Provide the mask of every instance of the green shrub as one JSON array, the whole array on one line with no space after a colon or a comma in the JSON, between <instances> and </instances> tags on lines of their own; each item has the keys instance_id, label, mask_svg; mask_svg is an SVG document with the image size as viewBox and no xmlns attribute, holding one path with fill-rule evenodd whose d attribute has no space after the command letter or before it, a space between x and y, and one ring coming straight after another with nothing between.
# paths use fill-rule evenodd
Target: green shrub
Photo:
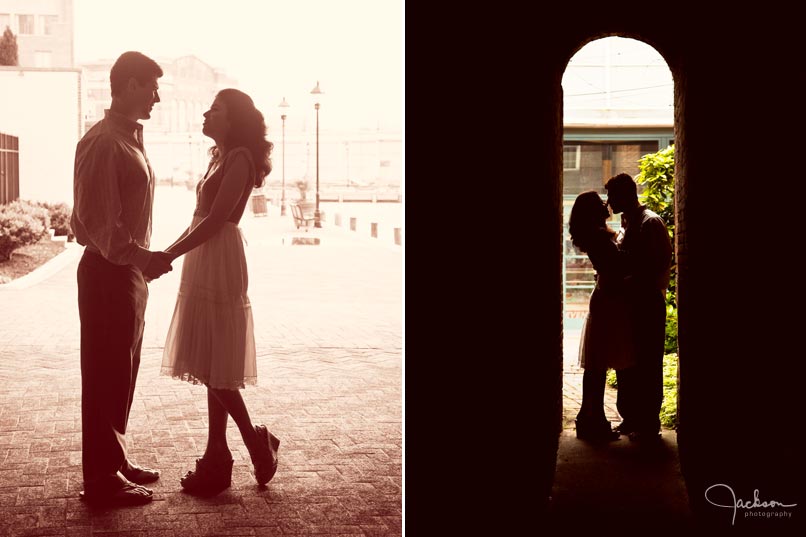
<instances>
[{"instance_id":1,"label":"green shrub","mask_svg":"<svg viewBox=\"0 0 806 537\"><path fill-rule=\"evenodd\" d=\"M10 258L14 250L27 245L35 243L48 234L50 227L50 220L48 212L44 209L28 202L18 200L8 204L0 205L0 261L6 261Z\"/></svg>"},{"instance_id":2,"label":"green shrub","mask_svg":"<svg viewBox=\"0 0 806 537\"><path fill-rule=\"evenodd\" d=\"M676 353L664 354L663 369L663 392L664 396L661 408L660 419L662 426L671 429L677 429L677 397L678 375L678 357Z\"/></svg>"},{"instance_id":3,"label":"green shrub","mask_svg":"<svg viewBox=\"0 0 806 537\"><path fill-rule=\"evenodd\" d=\"M36 202L38 205L44 208L48 211L50 218L50 227L54 229L54 234L57 236L64 236L71 233L70 224L72 209L70 206L65 203Z\"/></svg>"},{"instance_id":4,"label":"green shrub","mask_svg":"<svg viewBox=\"0 0 806 537\"><path fill-rule=\"evenodd\" d=\"M611 387L616 388L618 387L617 380L617 375L615 370L610 368L607 372L606 379L606 385L610 386Z\"/></svg>"}]
</instances>

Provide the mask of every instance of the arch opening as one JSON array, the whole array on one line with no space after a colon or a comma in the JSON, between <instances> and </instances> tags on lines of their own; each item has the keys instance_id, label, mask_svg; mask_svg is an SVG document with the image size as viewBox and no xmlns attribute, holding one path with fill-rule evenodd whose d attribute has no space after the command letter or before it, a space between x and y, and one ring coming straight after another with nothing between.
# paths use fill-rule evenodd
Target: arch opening
<instances>
[{"instance_id":1,"label":"arch opening","mask_svg":"<svg viewBox=\"0 0 806 537\"><path fill-rule=\"evenodd\" d=\"M598 450L576 438L574 421L582 403L583 371L578 360L580 340L594 285L594 269L587 255L577 250L571 242L568 225L571 208L579 193L593 189L606 201L605 181L619 173L640 174L640 159L675 145L674 78L664 57L653 46L633 37L607 36L588 41L569 59L562 77L563 101L562 165L561 185L563 274L563 425L555 480L554 499L562 511L563 496L573 487L585 489L585 494L574 493L576 503L582 498L599 498L618 503L625 494L632 495L642 489L643 511L664 512L683 519L689 516L685 485L680 473L674 424L666 422L653 462L643 474L635 472L635 463L646 464L646 459L624 435L605 450ZM609 386L605 390L604 408L606 417L614 427L622 421L616 405L617 389ZM623 229L621 217L612 213L607 224L618 233ZM674 357L674 376L676 381L676 349L666 351ZM639 184L639 199L643 199L645 187ZM676 407L676 389L673 403L669 407Z\"/></svg>"}]
</instances>

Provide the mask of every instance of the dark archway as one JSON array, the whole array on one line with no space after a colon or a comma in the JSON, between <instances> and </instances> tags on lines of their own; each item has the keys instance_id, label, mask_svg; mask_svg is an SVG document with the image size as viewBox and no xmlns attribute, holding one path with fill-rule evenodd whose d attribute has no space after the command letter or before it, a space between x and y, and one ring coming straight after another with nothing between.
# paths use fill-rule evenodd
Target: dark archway
<instances>
[{"instance_id":1,"label":"dark archway","mask_svg":"<svg viewBox=\"0 0 806 537\"><path fill-rule=\"evenodd\" d=\"M596 16L556 16L537 30L535 67L540 81L534 102L537 109L536 212L542 216L537 242L551 264L550 277L541 280L538 298L541 318L557 320L544 326L540 371L546 383L540 394L539 425L544 433L540 452L541 489L547 499L554 470L561 409L562 330L560 221L562 114L561 73L571 56L588 41L611 35L634 38L653 46L667 61L675 80L677 252L680 350L679 446L682 467L693 512L701 523L721 527L731 523L724 510L709 502L705 492L716 483L730 486L738 498L752 500L756 489L760 499L800 505L804 456L789 432L800 422L799 385L803 377L801 331L803 296L799 284L787 286L781 274L804 226L787 206L804 192L803 173L772 161L782 139L795 145L804 117L804 70L799 48L786 28L788 20L763 21L764 15L737 14L720 22L649 24L643 18L610 11ZM801 507L789 508L790 516L776 519L749 516L739 522L743 527L774 530L799 524Z\"/></svg>"}]
</instances>

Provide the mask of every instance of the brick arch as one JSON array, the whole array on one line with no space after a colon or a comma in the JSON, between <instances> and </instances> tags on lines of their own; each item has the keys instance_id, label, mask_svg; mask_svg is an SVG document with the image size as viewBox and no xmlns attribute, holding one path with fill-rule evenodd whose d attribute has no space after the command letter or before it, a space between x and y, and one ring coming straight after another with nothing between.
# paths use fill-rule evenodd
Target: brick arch
<instances>
[{"instance_id":1,"label":"brick arch","mask_svg":"<svg viewBox=\"0 0 806 537\"><path fill-rule=\"evenodd\" d=\"M547 84L541 87L544 103L540 111L547 130L547 154L539 156L546 161L545 177L551 179L543 184L545 192L536 196L544 200L546 210L550 216L544 223L547 239L551 234L555 239L562 236L562 164L563 102L561 80L570 59L587 44L606 37L621 37L634 39L654 48L664 59L672 74L674 84L675 122L676 193L675 197L676 217L679 208L677 193L681 184L681 173L685 176L685 160L679 161L684 153L685 140L681 138L683 129L676 109L684 96L679 90L678 81L686 79L679 66L677 51L661 37L641 31L617 30L581 33L575 37L568 37L563 46L554 47L554 56L543 64L548 67ZM551 363L542 365L547 368L548 385L544 391L548 412L540 416L548 422L546 427L554 433L562 428L562 326L560 326L559 335L549 335ZM540 483L548 498L553 480L558 444L557 436L549 436L541 452L547 462ZM555 240L557 246L551 245L553 268L550 280L562 282L562 261L561 240ZM549 317L558 318L562 325L562 296L549 291L543 300L554 308ZM680 219L676 218L676 236L679 232ZM676 237L676 250L679 242Z\"/></svg>"},{"instance_id":2,"label":"brick arch","mask_svg":"<svg viewBox=\"0 0 806 537\"><path fill-rule=\"evenodd\" d=\"M791 21L777 15L774 24L758 13L733 15L729 24L651 25L613 13L595 17L554 19L536 32L533 63L540 81L534 97L537 153L534 163L536 213L541 215L536 246L546 253L547 277L541 280L537 297L542 323L538 422L545 433L538 454L541 459L539 487L546 495L550 492L561 424L562 357L561 218L562 71L574 52L593 39L614 35L636 39L653 46L665 58L674 78L676 189L676 248L678 288L680 374L678 443L682 470L692 510L704 524L723 525L723 512L706 503L703 492L714 483L729 483L741 498L752 498L754 488L784 502L803 504L800 480L804 474L804 458L793 441L775 440L760 431L792 431L803 413L799 395L803 391L802 312L804 297L799 285L786 284L782 272L804 227L790 207L806 193L802 173L773 161L783 139L786 147L797 148L804 120L804 65ZM763 529L764 520L752 520L746 524Z\"/></svg>"}]
</instances>

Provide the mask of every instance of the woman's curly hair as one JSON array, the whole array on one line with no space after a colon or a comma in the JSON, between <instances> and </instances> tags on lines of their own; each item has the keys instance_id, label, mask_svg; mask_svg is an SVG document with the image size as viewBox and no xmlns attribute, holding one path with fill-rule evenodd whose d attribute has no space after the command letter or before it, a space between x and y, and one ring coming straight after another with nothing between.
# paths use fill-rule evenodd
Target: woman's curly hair
<instances>
[{"instance_id":1,"label":"woman's curly hair","mask_svg":"<svg viewBox=\"0 0 806 537\"><path fill-rule=\"evenodd\" d=\"M616 233L606 225L606 220L611 215L604 202L596 191L586 191L578 195L573 205L569 219L569 230L573 245L583 253L587 252L592 239L603 229L611 234Z\"/></svg>"},{"instance_id":2,"label":"woman's curly hair","mask_svg":"<svg viewBox=\"0 0 806 537\"><path fill-rule=\"evenodd\" d=\"M222 101L226 107L227 117L230 123L230 129L227 138L224 142L228 148L245 147L250 151L256 169L255 180L255 188L263 186L265 177L272 171L271 154L274 144L266 139L267 129L263 114L256 108L252 99L245 93L236 89L228 88L219 91L216 97ZM209 150L214 162L220 157L218 148L214 146Z\"/></svg>"}]
</instances>

